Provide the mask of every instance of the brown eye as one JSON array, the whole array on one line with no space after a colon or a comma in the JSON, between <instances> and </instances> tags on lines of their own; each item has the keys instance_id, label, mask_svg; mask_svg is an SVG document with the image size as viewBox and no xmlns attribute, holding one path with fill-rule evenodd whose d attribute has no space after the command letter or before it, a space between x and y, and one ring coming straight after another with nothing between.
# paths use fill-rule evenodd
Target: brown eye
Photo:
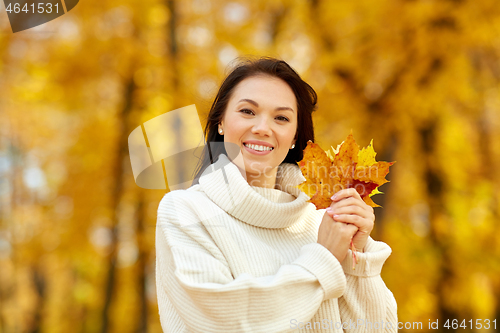
<instances>
[{"instance_id":1,"label":"brown eye","mask_svg":"<svg viewBox=\"0 0 500 333\"><path fill-rule=\"evenodd\" d=\"M282 121L286 121L289 122L289 119L283 116L279 116L276 118Z\"/></svg>"}]
</instances>

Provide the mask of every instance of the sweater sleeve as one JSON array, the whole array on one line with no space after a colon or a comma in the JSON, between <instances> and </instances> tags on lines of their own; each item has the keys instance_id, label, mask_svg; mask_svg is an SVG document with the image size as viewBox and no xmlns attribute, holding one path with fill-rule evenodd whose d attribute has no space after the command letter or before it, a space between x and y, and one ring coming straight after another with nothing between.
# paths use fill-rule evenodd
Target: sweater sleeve
<instances>
[{"instance_id":1,"label":"sweater sleeve","mask_svg":"<svg viewBox=\"0 0 500 333\"><path fill-rule=\"evenodd\" d=\"M392 293L386 286L380 275L384 263L392 251L388 245L382 242L375 241L369 237L364 253L357 253L358 261L354 271L352 267L352 252L350 249L342 264L346 277L347 282L346 289L343 296L339 300L339 308L342 321L351 321L356 323L355 327L350 327L345 331L350 333L359 332L397 332L397 305L394 297Z\"/></svg>"},{"instance_id":2,"label":"sweater sleeve","mask_svg":"<svg viewBox=\"0 0 500 333\"><path fill-rule=\"evenodd\" d=\"M224 257L217 248L204 227L194 219L196 215L191 215L187 212L173 214L174 209L168 209L169 203L163 202L165 209L159 209L156 236L156 281L160 316L160 320L165 331L174 310L190 332L282 332L290 329L291 320L306 321L313 317L325 299L338 298L345 292L346 278L341 265L329 251L320 244L314 243L305 245L301 248L299 257L289 264L282 265L274 275L256 277L246 272L234 278Z\"/></svg>"}]
</instances>

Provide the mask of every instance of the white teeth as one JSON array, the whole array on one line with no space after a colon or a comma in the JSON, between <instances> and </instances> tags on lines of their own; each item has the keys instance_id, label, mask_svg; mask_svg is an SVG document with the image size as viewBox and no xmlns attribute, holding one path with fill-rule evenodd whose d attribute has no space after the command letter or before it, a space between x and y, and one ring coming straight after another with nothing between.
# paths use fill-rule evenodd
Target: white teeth
<instances>
[{"instance_id":1,"label":"white teeth","mask_svg":"<svg viewBox=\"0 0 500 333\"><path fill-rule=\"evenodd\" d=\"M246 143L244 145L247 147L257 151L270 151L274 149L271 147L263 146L259 145L255 145Z\"/></svg>"}]
</instances>

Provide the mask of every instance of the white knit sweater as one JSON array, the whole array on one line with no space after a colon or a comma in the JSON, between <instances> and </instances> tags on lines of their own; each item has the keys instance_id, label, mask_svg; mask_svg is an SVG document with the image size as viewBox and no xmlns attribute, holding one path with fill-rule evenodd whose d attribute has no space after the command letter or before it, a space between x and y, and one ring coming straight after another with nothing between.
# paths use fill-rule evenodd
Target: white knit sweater
<instances>
[{"instance_id":1,"label":"white knit sweater","mask_svg":"<svg viewBox=\"0 0 500 333\"><path fill-rule=\"evenodd\" d=\"M164 332L279 332L301 331L312 332L397 332L397 305L392 293L385 285L380 275L383 264L392 251L387 244L369 239L364 253L358 253L359 262L353 271L350 250L342 263L317 241L317 233L325 210L316 210L313 204L307 203L308 197L294 186L305 180L296 164L282 164L279 168L276 183L282 190L250 186L235 165L223 154L207 169L197 184L186 190L178 190L167 193L159 204L156 239L156 280L160 320Z\"/></svg>"}]
</instances>

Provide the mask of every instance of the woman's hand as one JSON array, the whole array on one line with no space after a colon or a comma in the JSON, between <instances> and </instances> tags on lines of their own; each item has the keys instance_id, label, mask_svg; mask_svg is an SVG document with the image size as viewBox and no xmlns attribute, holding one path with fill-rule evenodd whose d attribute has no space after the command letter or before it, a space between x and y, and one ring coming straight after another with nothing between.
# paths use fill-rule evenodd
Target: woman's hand
<instances>
[{"instance_id":1,"label":"woman's hand","mask_svg":"<svg viewBox=\"0 0 500 333\"><path fill-rule=\"evenodd\" d=\"M332 217L335 221L355 225L358 229L352 239L354 245L357 251L364 252L364 248L371 232L373 230L375 217L373 208L364 202L355 188L351 188L347 189L344 189L336 193L332 198L332 204L326 210L327 214Z\"/></svg>"},{"instance_id":2,"label":"woman's hand","mask_svg":"<svg viewBox=\"0 0 500 333\"><path fill-rule=\"evenodd\" d=\"M327 249L341 262L343 261L347 254L352 237L357 233L358 229L355 225L335 221L329 214L325 212L318 231L318 243L322 245Z\"/></svg>"}]
</instances>

